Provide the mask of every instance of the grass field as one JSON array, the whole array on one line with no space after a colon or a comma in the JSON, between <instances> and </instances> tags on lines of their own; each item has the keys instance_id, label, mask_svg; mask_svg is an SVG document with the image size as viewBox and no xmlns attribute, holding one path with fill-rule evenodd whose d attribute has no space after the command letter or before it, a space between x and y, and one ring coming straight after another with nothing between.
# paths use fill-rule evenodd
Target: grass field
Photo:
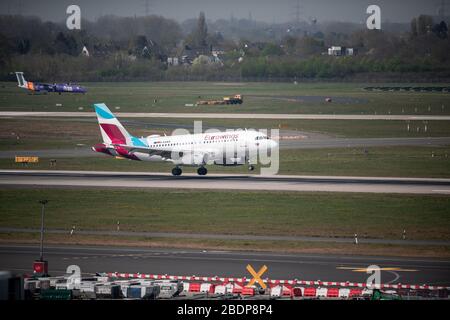
<instances>
[{"instance_id":1,"label":"grass field","mask_svg":"<svg viewBox=\"0 0 450 320\"><path fill-rule=\"evenodd\" d=\"M429 121L425 124L421 121L413 121L409 122L410 131L407 130L408 123L403 121L353 121L331 120L289 120L285 121L245 119L237 120L213 119L202 122L203 129L216 128L223 131L227 128L282 129L310 133L320 133L331 137L352 138L399 137L450 137L450 121ZM19 119L0 119L0 150L24 150L66 148L74 147L78 144L91 145L102 141L98 125L95 118L89 119L65 119L55 118L51 119L21 118ZM170 135L175 128L192 128L194 124L194 119L121 119L125 127L135 136L147 136L151 134L165 134Z\"/></svg>"},{"instance_id":2,"label":"grass field","mask_svg":"<svg viewBox=\"0 0 450 320\"><path fill-rule=\"evenodd\" d=\"M450 178L450 147L375 147L365 149L367 153L361 148L319 149L298 149L280 150L280 174L331 175L378 176L409 177L433 177ZM14 159L0 159L0 168L4 169L81 170L118 171L170 172L173 166L169 163L155 162L145 162L115 159L102 154L97 157L58 158L56 167L50 167L49 158L41 158L39 163L26 166L14 163ZM246 166L230 167L208 166L209 173L232 173L259 174L258 165L255 171L249 172ZM184 167L183 172L195 172L196 168Z\"/></svg>"},{"instance_id":3,"label":"grass field","mask_svg":"<svg viewBox=\"0 0 450 320\"><path fill-rule=\"evenodd\" d=\"M355 255L390 256L399 257L403 256L408 257L419 257L446 258L450 257L450 246L418 246L412 245L366 244L361 243L357 245L344 243L320 242L278 241L264 241L220 240L210 239L206 242L204 239L176 238L159 238L125 237L78 235L75 233L70 236L69 232L65 235L46 234L45 239L46 244L88 245L123 246L130 246L134 247L139 246L147 248L179 248L209 250L228 250L285 252L294 253L309 253ZM11 243L38 244L40 235L37 233L0 233L0 243Z\"/></svg>"},{"instance_id":4,"label":"grass field","mask_svg":"<svg viewBox=\"0 0 450 320\"><path fill-rule=\"evenodd\" d=\"M362 89L368 84L336 83L300 83L296 85L292 83L224 83L202 82L170 82L84 83L89 91L86 95L59 94L33 95L18 88L14 82L2 82L0 86L0 110L19 111L76 111L80 107L87 111L92 103L103 102L110 106L112 111L118 106L122 112L238 112L253 113L309 113L364 114L433 114L437 115L450 114L450 93L371 92L367 92ZM185 107L185 104L191 104L200 99L220 98L237 93L244 94L244 104L239 106L209 106ZM330 97L335 100L331 103L325 102L325 97ZM62 107L55 106L62 103Z\"/></svg>"},{"instance_id":5,"label":"grass field","mask_svg":"<svg viewBox=\"0 0 450 320\"><path fill-rule=\"evenodd\" d=\"M79 229L104 230L115 230L117 221L120 221L121 230L135 231L239 234L350 237L357 233L361 237L401 239L402 230L406 228L409 239L450 239L450 197L442 196L420 196L398 195L310 193L252 192L175 190L109 189L99 190L95 188L86 189L72 188L67 189L51 188L1 188L0 193L0 226L7 227L39 228L40 222L40 199L50 199L46 212L46 227L51 228L60 228L69 229L74 225Z\"/></svg>"}]
</instances>

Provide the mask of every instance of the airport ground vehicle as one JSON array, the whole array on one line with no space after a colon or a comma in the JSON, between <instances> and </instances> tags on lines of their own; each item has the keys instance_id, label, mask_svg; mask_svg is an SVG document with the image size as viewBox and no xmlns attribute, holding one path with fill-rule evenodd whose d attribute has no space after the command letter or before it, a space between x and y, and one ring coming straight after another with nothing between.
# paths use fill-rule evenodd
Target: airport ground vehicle
<instances>
[{"instance_id":1,"label":"airport ground vehicle","mask_svg":"<svg viewBox=\"0 0 450 320\"><path fill-rule=\"evenodd\" d=\"M197 105L221 105L238 104L242 104L243 102L243 100L242 95L238 94L235 95L231 97L231 96L222 97L224 98L221 100L201 100L197 101Z\"/></svg>"}]
</instances>

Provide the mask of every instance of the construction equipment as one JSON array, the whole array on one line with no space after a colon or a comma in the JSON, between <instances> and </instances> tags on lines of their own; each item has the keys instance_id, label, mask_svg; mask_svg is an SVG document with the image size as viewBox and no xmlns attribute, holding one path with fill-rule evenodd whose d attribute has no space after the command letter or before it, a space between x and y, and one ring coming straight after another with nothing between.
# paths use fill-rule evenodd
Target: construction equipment
<instances>
[{"instance_id":1,"label":"construction equipment","mask_svg":"<svg viewBox=\"0 0 450 320\"><path fill-rule=\"evenodd\" d=\"M242 104L243 102L243 100L242 95L238 94L235 95L231 97L231 96L222 97L224 98L221 100L201 100L197 101L197 105L221 105L238 104Z\"/></svg>"}]
</instances>

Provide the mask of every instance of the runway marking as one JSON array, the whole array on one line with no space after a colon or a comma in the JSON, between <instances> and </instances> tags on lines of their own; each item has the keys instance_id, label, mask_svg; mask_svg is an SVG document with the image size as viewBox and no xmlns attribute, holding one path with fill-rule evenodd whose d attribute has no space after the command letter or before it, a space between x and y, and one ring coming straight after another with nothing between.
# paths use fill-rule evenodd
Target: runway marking
<instances>
[{"instance_id":1,"label":"runway marking","mask_svg":"<svg viewBox=\"0 0 450 320\"><path fill-rule=\"evenodd\" d=\"M109 254L85 256L65 257L62 258L62 260L69 260L74 259L76 260L81 259L85 260L86 259L90 259L109 258L121 258L123 257L136 259L143 258L143 259L148 258L152 258L159 257L164 255L166 256L170 254L168 253L143 253L139 254ZM178 252L174 255L179 254Z\"/></svg>"},{"instance_id":2,"label":"runway marking","mask_svg":"<svg viewBox=\"0 0 450 320\"><path fill-rule=\"evenodd\" d=\"M400 277L400 276L397 272L391 271L387 271L391 273L395 276L395 278L388 282L387 283L387 284L396 283L397 281Z\"/></svg>"},{"instance_id":3,"label":"runway marking","mask_svg":"<svg viewBox=\"0 0 450 320\"><path fill-rule=\"evenodd\" d=\"M404 269L400 267L384 267L386 268L381 268L378 270L383 271L389 271L408 272L417 272L420 270L412 269ZM352 267L337 267L336 269L346 270L350 270L354 272L360 272L367 273L368 268Z\"/></svg>"}]
</instances>

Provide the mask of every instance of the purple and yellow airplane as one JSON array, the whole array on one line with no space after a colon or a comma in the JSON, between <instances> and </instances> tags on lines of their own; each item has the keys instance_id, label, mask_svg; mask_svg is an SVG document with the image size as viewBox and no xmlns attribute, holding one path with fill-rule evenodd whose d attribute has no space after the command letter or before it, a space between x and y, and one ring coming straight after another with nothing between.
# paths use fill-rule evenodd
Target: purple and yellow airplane
<instances>
[{"instance_id":1,"label":"purple and yellow airplane","mask_svg":"<svg viewBox=\"0 0 450 320\"><path fill-rule=\"evenodd\" d=\"M83 87L78 85L64 84L49 84L26 81L23 75L23 72L15 72L18 82L18 87L31 91L36 92L54 92L59 94L68 92L69 93L86 93L87 89Z\"/></svg>"}]
</instances>

